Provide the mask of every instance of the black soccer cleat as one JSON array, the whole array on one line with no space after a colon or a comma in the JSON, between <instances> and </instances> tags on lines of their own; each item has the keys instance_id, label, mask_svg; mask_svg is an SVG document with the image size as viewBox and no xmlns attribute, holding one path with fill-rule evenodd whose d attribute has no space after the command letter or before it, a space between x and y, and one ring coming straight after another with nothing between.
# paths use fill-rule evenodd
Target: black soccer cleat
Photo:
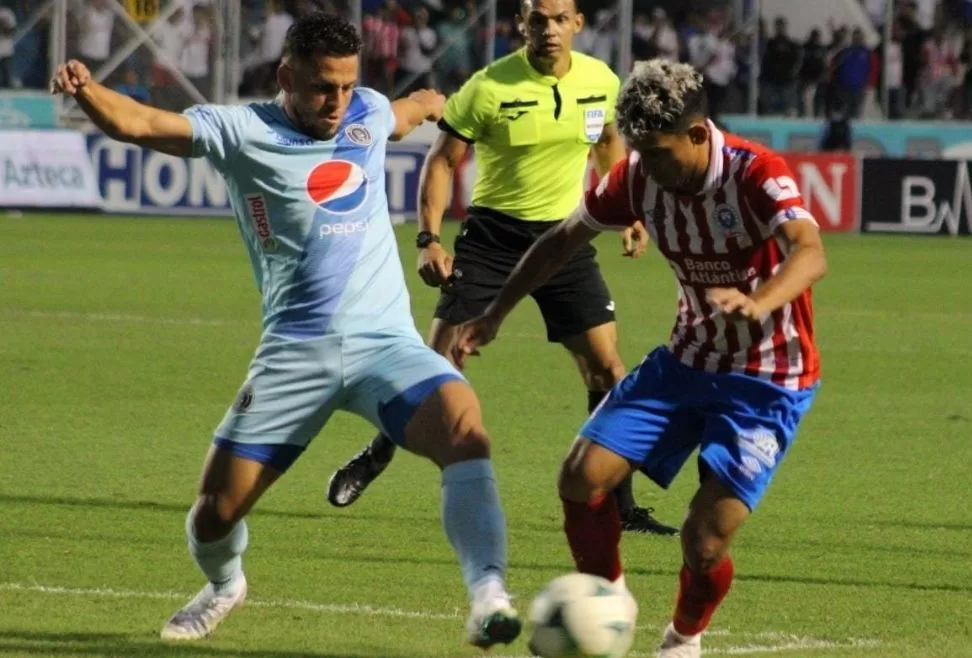
<instances>
[{"instance_id":1,"label":"black soccer cleat","mask_svg":"<svg viewBox=\"0 0 972 658\"><path fill-rule=\"evenodd\" d=\"M635 506L621 511L622 530L628 532L652 534L662 536L676 536L680 534L677 528L665 525L653 517L654 508L643 508Z\"/></svg>"},{"instance_id":2,"label":"black soccer cleat","mask_svg":"<svg viewBox=\"0 0 972 658\"><path fill-rule=\"evenodd\" d=\"M355 502L372 482L385 470L395 454L396 445L385 436L379 435L364 449L353 457L343 466L333 473L329 481L327 497L331 505L341 508L349 506Z\"/></svg>"}]
</instances>

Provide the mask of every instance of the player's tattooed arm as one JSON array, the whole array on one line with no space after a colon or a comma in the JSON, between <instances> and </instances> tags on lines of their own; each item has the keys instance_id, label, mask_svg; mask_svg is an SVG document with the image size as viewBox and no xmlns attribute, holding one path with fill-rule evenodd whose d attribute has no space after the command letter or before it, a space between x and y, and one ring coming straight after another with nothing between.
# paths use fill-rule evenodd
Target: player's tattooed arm
<instances>
[{"instance_id":1,"label":"player's tattooed arm","mask_svg":"<svg viewBox=\"0 0 972 658\"><path fill-rule=\"evenodd\" d=\"M405 98L397 100L392 103L392 111L395 117L395 128L390 138L394 141L402 139L425 121L438 121L442 116L446 100L443 95L433 90L418 90Z\"/></svg>"},{"instance_id":2,"label":"player's tattooed arm","mask_svg":"<svg viewBox=\"0 0 972 658\"><path fill-rule=\"evenodd\" d=\"M825 275L828 265L818 227L810 220L801 219L782 223L776 230L788 244L788 254L778 272L748 296L736 288L715 288L708 291L709 300L723 312L738 315L757 321L792 301Z\"/></svg>"},{"instance_id":3,"label":"player's tattooed arm","mask_svg":"<svg viewBox=\"0 0 972 658\"><path fill-rule=\"evenodd\" d=\"M87 67L81 62L72 60L58 68L51 82L51 93L62 93L73 96L81 108L102 131L113 139L132 143L175 156L190 157L192 145L192 129L189 119L182 115L150 107L105 87L93 79Z\"/></svg>"}]
</instances>

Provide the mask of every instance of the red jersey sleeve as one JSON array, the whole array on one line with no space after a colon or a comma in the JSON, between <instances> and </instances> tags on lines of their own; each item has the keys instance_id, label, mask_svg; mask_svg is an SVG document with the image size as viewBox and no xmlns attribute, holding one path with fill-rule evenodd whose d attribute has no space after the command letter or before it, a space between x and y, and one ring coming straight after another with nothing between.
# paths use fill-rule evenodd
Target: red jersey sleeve
<instances>
[{"instance_id":1,"label":"red jersey sleeve","mask_svg":"<svg viewBox=\"0 0 972 658\"><path fill-rule=\"evenodd\" d=\"M775 154L766 154L755 159L750 166L743 183L742 190L746 201L754 212L756 221L769 233L774 232L784 222L805 219L817 224L813 217L805 208L805 203L789 167L783 158Z\"/></svg>"},{"instance_id":2,"label":"red jersey sleeve","mask_svg":"<svg viewBox=\"0 0 972 658\"><path fill-rule=\"evenodd\" d=\"M640 213L636 213L634 200L639 169L637 153L632 153L628 158L615 164L607 175L603 177L597 186L586 193L580 212L583 223L593 230L602 231L623 231L640 219Z\"/></svg>"}]
</instances>

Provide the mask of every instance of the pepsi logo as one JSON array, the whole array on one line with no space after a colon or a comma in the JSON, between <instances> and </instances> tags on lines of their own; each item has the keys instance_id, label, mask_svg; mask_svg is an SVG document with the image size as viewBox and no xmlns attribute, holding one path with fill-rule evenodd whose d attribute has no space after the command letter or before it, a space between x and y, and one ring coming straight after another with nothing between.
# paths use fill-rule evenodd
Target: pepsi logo
<instances>
[{"instance_id":1,"label":"pepsi logo","mask_svg":"<svg viewBox=\"0 0 972 658\"><path fill-rule=\"evenodd\" d=\"M361 207L368 196L368 183L364 170L357 164L343 160L332 160L316 165L308 175L306 185L309 198L320 208L331 213L340 214L349 213Z\"/></svg>"}]
</instances>

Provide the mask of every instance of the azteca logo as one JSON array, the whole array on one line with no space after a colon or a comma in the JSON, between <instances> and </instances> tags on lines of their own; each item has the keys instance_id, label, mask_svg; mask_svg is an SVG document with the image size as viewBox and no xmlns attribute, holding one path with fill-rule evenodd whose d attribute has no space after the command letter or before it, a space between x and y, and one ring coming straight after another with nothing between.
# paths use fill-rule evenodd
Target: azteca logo
<instances>
[{"instance_id":1,"label":"azteca logo","mask_svg":"<svg viewBox=\"0 0 972 658\"><path fill-rule=\"evenodd\" d=\"M353 212L362 206L368 195L368 182L364 170L358 165L352 162L343 160L332 160L316 165L307 176L306 187L309 198L321 209L331 213L342 214Z\"/></svg>"}]
</instances>

